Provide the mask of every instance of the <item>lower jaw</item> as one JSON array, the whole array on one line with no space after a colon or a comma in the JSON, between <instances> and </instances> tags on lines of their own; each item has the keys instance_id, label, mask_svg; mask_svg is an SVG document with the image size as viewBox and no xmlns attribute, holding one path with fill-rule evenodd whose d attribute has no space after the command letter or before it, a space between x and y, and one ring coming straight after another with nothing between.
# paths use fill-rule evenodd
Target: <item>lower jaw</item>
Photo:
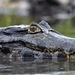
<instances>
[{"instance_id":1,"label":"lower jaw","mask_svg":"<svg viewBox=\"0 0 75 75\"><path fill-rule=\"evenodd\" d=\"M26 58L27 57L28 58L35 58L36 60L36 58L49 59L55 58L59 59L62 58L60 59L65 58L69 60L70 59L75 59L75 52L69 53L56 51L54 52L55 51L49 52L45 52L35 51L37 52L37 56L33 50L33 55L31 55L31 53L26 56L26 57L23 57L23 54L22 57L20 56L22 58ZM12 53L10 53L9 56L7 56L5 57L10 57L10 56ZM15 55L13 55L12 58L15 58L13 56ZM18 54L17 52L16 57ZM14 54L15 54L15 53L14 52ZM2 55L3 57L3 54Z\"/></svg>"}]
</instances>

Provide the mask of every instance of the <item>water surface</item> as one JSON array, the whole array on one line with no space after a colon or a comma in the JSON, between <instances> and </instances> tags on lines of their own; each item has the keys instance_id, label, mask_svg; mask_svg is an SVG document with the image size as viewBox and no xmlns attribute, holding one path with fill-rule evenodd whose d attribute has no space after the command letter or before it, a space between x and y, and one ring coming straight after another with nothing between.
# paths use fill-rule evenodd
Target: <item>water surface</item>
<instances>
[{"instance_id":1,"label":"water surface","mask_svg":"<svg viewBox=\"0 0 75 75\"><path fill-rule=\"evenodd\" d=\"M49 74L53 75L57 73L57 75L61 74L59 73L64 73L61 75L65 75L63 74L66 73L66 72L70 74L71 73L73 73L74 75L75 71L74 73L75 69L75 60L66 60L60 59L62 60L52 59L54 60L46 59L42 60L44 59L20 59L12 58L14 59L4 58L0 58L0 74L2 75L6 75L10 74L8 75L17 74L21 74L19 75L26 74Z\"/></svg>"}]
</instances>

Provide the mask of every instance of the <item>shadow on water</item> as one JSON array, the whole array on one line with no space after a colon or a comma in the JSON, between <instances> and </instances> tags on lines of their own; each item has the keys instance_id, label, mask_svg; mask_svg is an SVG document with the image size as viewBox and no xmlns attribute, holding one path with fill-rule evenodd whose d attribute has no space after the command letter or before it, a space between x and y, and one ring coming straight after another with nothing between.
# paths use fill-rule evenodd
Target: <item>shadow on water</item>
<instances>
[{"instance_id":1,"label":"shadow on water","mask_svg":"<svg viewBox=\"0 0 75 75\"><path fill-rule=\"evenodd\" d=\"M51 59L53 60L45 59L46 60L40 59L14 59L4 58L0 58L0 73L3 74L27 74L27 73L31 74L35 73L33 74L37 73L41 73L46 74L44 73L58 72L63 71L61 72L67 71L65 72L70 71L74 71L75 69L75 60L65 60L61 59L63 60Z\"/></svg>"}]
</instances>

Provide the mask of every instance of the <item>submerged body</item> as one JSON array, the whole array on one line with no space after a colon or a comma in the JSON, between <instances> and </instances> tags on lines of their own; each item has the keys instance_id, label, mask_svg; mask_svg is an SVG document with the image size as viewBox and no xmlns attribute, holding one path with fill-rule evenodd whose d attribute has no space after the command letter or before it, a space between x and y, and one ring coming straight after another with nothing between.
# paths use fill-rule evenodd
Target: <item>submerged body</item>
<instances>
[{"instance_id":1,"label":"submerged body","mask_svg":"<svg viewBox=\"0 0 75 75\"><path fill-rule=\"evenodd\" d=\"M2 28L0 28L0 49L3 54L8 54L9 52L11 58L12 56L17 57L17 56L29 58L64 58L68 57L69 59L70 55L71 55L75 53L75 38L70 38L63 35L54 30L49 26L47 22L43 21L42 20L39 24L35 23L30 24L32 25L27 25L13 26Z\"/></svg>"}]
</instances>

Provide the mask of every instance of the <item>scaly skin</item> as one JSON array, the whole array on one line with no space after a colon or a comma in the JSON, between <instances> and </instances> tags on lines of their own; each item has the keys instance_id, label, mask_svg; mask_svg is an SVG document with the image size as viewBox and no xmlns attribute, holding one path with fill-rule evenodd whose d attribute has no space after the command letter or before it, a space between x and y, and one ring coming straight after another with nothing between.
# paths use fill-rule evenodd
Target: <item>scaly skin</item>
<instances>
[{"instance_id":1,"label":"scaly skin","mask_svg":"<svg viewBox=\"0 0 75 75\"><path fill-rule=\"evenodd\" d=\"M47 22L43 21L42 20L39 24L35 23L30 24L32 25L27 25L13 26L2 28L0 28L0 49L2 53L6 55L7 54L9 53L11 55L8 57L18 57L33 58L50 58L48 59L53 58L66 58L66 56L69 60L71 54L72 56L75 52L75 38L70 38L63 35L54 30L49 26Z\"/></svg>"}]
</instances>

